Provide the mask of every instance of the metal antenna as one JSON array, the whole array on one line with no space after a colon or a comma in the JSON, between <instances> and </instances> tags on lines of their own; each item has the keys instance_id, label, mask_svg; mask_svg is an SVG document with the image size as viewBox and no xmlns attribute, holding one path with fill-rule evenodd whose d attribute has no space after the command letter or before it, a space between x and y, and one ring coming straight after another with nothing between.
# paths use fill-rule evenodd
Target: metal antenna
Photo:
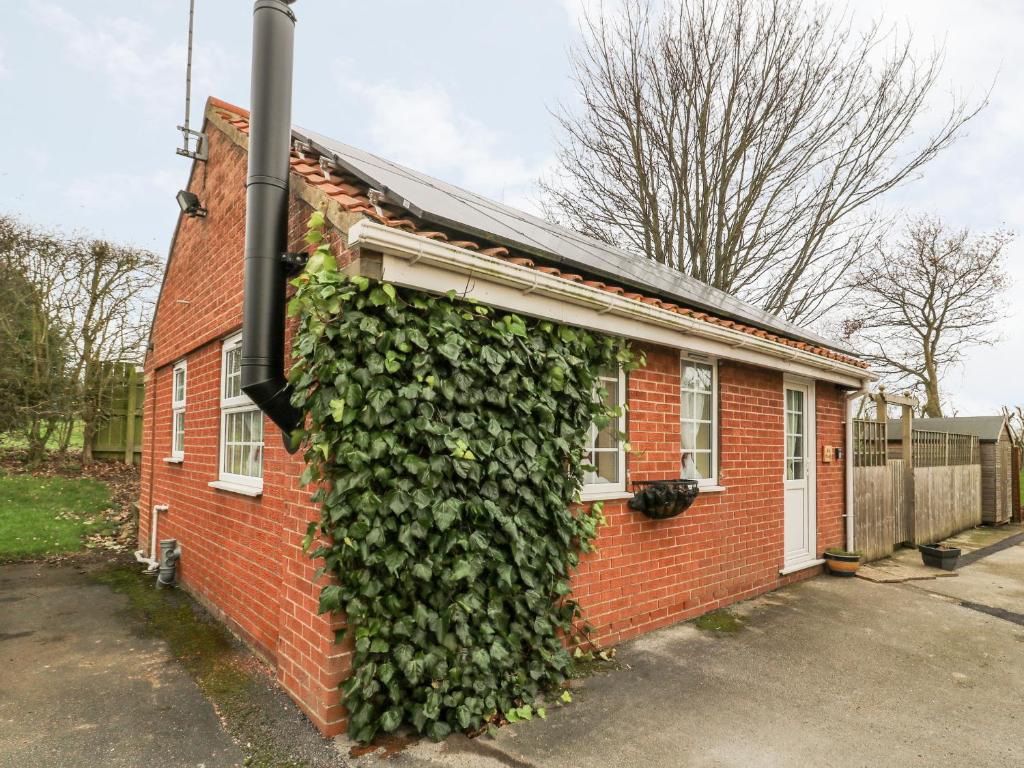
<instances>
[{"instance_id":1,"label":"metal antenna","mask_svg":"<svg viewBox=\"0 0 1024 768\"><path fill-rule=\"evenodd\" d=\"M206 142L207 138L204 133L192 130L190 126L191 86L193 37L195 0L189 0L189 11L185 100L185 111L184 124L178 126L178 130L183 132L183 147L176 150L177 154L197 160L205 161L208 156ZM195 144L194 150L192 146L193 139Z\"/></svg>"}]
</instances>

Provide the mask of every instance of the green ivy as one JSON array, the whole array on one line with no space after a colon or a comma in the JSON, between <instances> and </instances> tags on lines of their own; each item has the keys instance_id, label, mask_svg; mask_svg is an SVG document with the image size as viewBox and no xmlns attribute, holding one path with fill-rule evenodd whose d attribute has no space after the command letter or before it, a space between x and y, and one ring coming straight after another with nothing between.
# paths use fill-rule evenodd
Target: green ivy
<instances>
[{"instance_id":1,"label":"green ivy","mask_svg":"<svg viewBox=\"0 0 1024 768\"><path fill-rule=\"evenodd\" d=\"M302 435L307 465L303 481L316 483L321 516L306 541L327 541L312 552L335 579L320 592L320 611L343 613L354 636L353 675L342 685L353 737L364 743L405 723L436 740L456 729L472 731L500 721L528 718L537 697L562 685L573 664L563 639L574 635L580 608L570 595L570 575L580 552L589 551L603 518L598 504L587 510L577 505L584 468L584 447L590 424L604 425L617 414L600 402L598 370L634 365L623 342L576 328L499 312L454 296L435 296L341 273L323 240L323 218L318 212L310 218L308 241L318 247L300 278L289 311L300 318L290 379L295 388L294 403L309 415Z\"/></svg>"}]
</instances>

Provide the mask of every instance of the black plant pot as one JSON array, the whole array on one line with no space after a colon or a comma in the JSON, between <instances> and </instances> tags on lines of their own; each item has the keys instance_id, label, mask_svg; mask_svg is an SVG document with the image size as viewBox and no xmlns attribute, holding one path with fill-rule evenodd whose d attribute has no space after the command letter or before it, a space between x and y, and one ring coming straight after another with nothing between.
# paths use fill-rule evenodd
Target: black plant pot
<instances>
[{"instance_id":1,"label":"black plant pot","mask_svg":"<svg viewBox=\"0 0 1024 768\"><path fill-rule=\"evenodd\" d=\"M960 548L943 547L937 544L919 545L918 549L921 553L923 562L926 566L940 568L944 570L951 571L955 568L961 552Z\"/></svg>"},{"instance_id":2,"label":"black plant pot","mask_svg":"<svg viewBox=\"0 0 1024 768\"><path fill-rule=\"evenodd\" d=\"M633 483L634 495L627 505L631 508L653 519L667 519L678 515L691 506L699 492L697 481L681 479L677 480L647 481L637 481Z\"/></svg>"}]
</instances>

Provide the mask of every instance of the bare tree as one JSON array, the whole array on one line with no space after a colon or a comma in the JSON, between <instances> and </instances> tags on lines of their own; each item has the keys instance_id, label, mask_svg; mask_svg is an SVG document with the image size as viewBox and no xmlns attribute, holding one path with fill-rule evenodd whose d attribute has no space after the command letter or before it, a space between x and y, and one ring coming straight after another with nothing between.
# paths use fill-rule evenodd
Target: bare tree
<instances>
[{"instance_id":1,"label":"bare tree","mask_svg":"<svg viewBox=\"0 0 1024 768\"><path fill-rule=\"evenodd\" d=\"M71 316L76 355L72 376L82 385L79 413L83 423L83 461L88 464L92 459L92 442L104 410L103 405L113 383L110 377L119 369L105 364L111 362L141 362L152 302L150 293L159 281L162 261L152 252L129 246L116 245L105 241L77 239L70 244L69 254L79 271L77 286L78 301Z\"/></svg>"},{"instance_id":2,"label":"bare tree","mask_svg":"<svg viewBox=\"0 0 1024 768\"><path fill-rule=\"evenodd\" d=\"M1002 411L1007 420L1010 430L1013 443L1020 449L1024 451L1024 406L1018 405L1012 408L1007 406L1003 406Z\"/></svg>"},{"instance_id":3,"label":"bare tree","mask_svg":"<svg viewBox=\"0 0 1024 768\"><path fill-rule=\"evenodd\" d=\"M51 438L64 424L74 409L76 390L70 377L70 344L59 316L54 310L53 298L59 294L59 285L64 281L59 272L61 245L57 239L46 233L39 233L9 217L0 216L0 362L0 390L4 395L4 408L0 423L0 431L22 433L27 445L29 462L33 463L41 459ZM48 271L39 269L44 264L55 265Z\"/></svg>"},{"instance_id":4,"label":"bare tree","mask_svg":"<svg viewBox=\"0 0 1024 768\"><path fill-rule=\"evenodd\" d=\"M543 182L547 216L599 239L674 268L788 318L808 322L820 317L845 290L845 272L876 244L883 222L871 205L882 194L917 175L920 169L953 141L965 123L980 110L956 98L930 135L917 139L926 106L940 75L942 51L916 60L909 37L902 42L877 23L862 34L854 32L849 15L794 0L667 0L659 14L648 0L626 0L622 15L590 17L585 23L584 42L574 55L574 77L583 108L578 114L563 108L558 116L563 133L555 175Z\"/></svg>"},{"instance_id":5,"label":"bare tree","mask_svg":"<svg viewBox=\"0 0 1024 768\"><path fill-rule=\"evenodd\" d=\"M74 422L83 422L83 461L91 461L92 442L104 413L104 406L118 368L109 362L140 362L162 261L154 254L145 250L79 236L71 237L36 230L8 217L0 217L0 252L7 295L14 296L13 303L0 308L0 342L28 344L20 348L35 366L34 388L46 393L45 406L37 404L22 422L33 456L40 453L54 437L60 450L67 450Z\"/></svg>"},{"instance_id":6,"label":"bare tree","mask_svg":"<svg viewBox=\"0 0 1024 768\"><path fill-rule=\"evenodd\" d=\"M902 238L892 245L881 247L853 274L856 313L844 323L843 335L887 375L891 388L902 387L922 395L924 416L942 417L943 401L941 384L944 374L973 346L993 344L997 339L994 326L1002 317L1002 296L1009 282L1003 266L1003 252L1013 236L1004 230L973 237L967 230L951 230L936 218L925 216L910 221Z\"/></svg>"}]
</instances>

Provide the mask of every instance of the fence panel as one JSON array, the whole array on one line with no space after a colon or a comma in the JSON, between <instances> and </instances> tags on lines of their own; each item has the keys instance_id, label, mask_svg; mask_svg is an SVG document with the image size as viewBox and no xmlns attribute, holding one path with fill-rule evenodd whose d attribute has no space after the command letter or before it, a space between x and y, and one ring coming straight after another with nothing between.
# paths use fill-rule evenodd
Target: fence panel
<instances>
[{"instance_id":1,"label":"fence panel","mask_svg":"<svg viewBox=\"0 0 1024 768\"><path fill-rule=\"evenodd\" d=\"M116 369L105 375L111 382L101 398L102 413L92 445L94 457L120 460L137 463L141 462L142 432L142 408L144 401L144 379L133 364L115 363L104 363Z\"/></svg>"},{"instance_id":2,"label":"fence panel","mask_svg":"<svg viewBox=\"0 0 1024 768\"><path fill-rule=\"evenodd\" d=\"M913 522L910 516L910 508L906 502L905 481L906 469L904 460L899 460L889 459L889 467L891 487L892 511L894 521L893 544L899 545L912 540L912 526Z\"/></svg>"}]
</instances>

